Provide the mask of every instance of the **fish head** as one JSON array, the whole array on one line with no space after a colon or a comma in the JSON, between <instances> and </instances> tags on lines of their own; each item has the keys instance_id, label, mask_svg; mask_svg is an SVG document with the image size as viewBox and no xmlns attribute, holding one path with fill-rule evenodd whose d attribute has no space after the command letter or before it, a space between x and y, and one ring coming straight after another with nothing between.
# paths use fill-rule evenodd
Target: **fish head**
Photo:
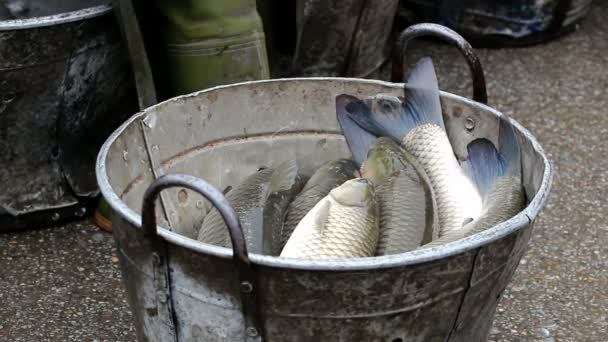
<instances>
[{"instance_id":1,"label":"fish head","mask_svg":"<svg viewBox=\"0 0 608 342\"><path fill-rule=\"evenodd\" d=\"M330 196L339 203L346 206L369 207L375 200L374 190L371 182L364 178L356 178L347 181L340 186L334 189L330 192Z\"/></svg>"},{"instance_id":2,"label":"fish head","mask_svg":"<svg viewBox=\"0 0 608 342\"><path fill-rule=\"evenodd\" d=\"M340 102L347 112L351 115L362 118L367 117L372 113L398 117L403 112L403 103L398 96L387 94L379 94L360 99L352 96L346 97L344 94L340 101Z\"/></svg>"},{"instance_id":3,"label":"fish head","mask_svg":"<svg viewBox=\"0 0 608 342\"><path fill-rule=\"evenodd\" d=\"M386 137L382 137L377 139L368 152L367 158L361 168L361 172L362 176L370 180L376 184L396 171L404 167L402 152L402 148L391 139Z\"/></svg>"},{"instance_id":4,"label":"fish head","mask_svg":"<svg viewBox=\"0 0 608 342\"><path fill-rule=\"evenodd\" d=\"M398 117L401 113L403 109L403 104L400 98L396 96L388 94L378 94L364 99L364 101L373 113L382 114L388 116L393 116Z\"/></svg>"}]
</instances>

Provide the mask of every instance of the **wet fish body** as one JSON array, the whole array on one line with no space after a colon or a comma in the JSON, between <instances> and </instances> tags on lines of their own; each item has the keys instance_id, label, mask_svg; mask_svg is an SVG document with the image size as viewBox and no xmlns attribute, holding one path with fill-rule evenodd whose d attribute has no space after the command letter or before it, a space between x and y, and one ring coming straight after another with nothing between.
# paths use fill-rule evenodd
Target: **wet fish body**
<instances>
[{"instance_id":1,"label":"wet fish body","mask_svg":"<svg viewBox=\"0 0 608 342\"><path fill-rule=\"evenodd\" d=\"M378 185L376 191L380 214L380 233L376 255L383 255L403 253L413 250L425 243L432 240L437 232L437 218L435 214L432 192L427 183L413 170L401 169Z\"/></svg>"},{"instance_id":2,"label":"wet fish body","mask_svg":"<svg viewBox=\"0 0 608 342\"><path fill-rule=\"evenodd\" d=\"M470 178L466 176L455 157L444 126L439 97L437 81L431 59L425 58L420 61L409 76L404 88L405 96L402 100L395 96L379 95L368 99L350 102L346 107L349 117L371 133L380 136L388 136L401 143L407 152L411 153L427 175L434 193L439 221L439 237L451 231L460 229L467 218L477 218L481 213L482 203L481 196Z\"/></svg>"},{"instance_id":3,"label":"wet fish body","mask_svg":"<svg viewBox=\"0 0 608 342\"><path fill-rule=\"evenodd\" d=\"M483 231L508 220L517 214L525 205L525 197L521 187L521 179L516 177L504 177L496 181L486 200L484 202L484 208L483 212L478 219L467 224L461 229L449 233L429 243L422 246L421 248L430 248L439 246L462 239Z\"/></svg>"},{"instance_id":4,"label":"wet fish body","mask_svg":"<svg viewBox=\"0 0 608 342\"><path fill-rule=\"evenodd\" d=\"M379 215L372 184L365 179L357 178L346 182L333 190L310 210L299 223L279 256L283 257L305 259L338 259L368 257L373 256L376 249L379 233L378 229Z\"/></svg>"},{"instance_id":5,"label":"wet fish body","mask_svg":"<svg viewBox=\"0 0 608 342\"><path fill-rule=\"evenodd\" d=\"M481 232L507 220L514 216L524 208L526 200L521 180L521 161L520 148L513 128L505 117L500 117L499 122L499 144L498 149L489 141L485 139L478 139L468 144L468 158L463 164L463 168L475 183L483 199L482 212L479 216L459 230L452 231L423 246L425 248L439 246Z\"/></svg>"},{"instance_id":6,"label":"wet fish body","mask_svg":"<svg viewBox=\"0 0 608 342\"><path fill-rule=\"evenodd\" d=\"M249 253L261 253L275 249L273 238L278 235L273 229L279 226L273 226L277 220L281 221L288 203L301 187L301 181L298 174L298 167L296 161L290 160L282 163L273 168L267 168L259 170L229 191L226 197L237 213L244 233ZM214 208L204 217L198 236L199 241L224 247L231 248L231 243L228 230L218 210Z\"/></svg>"},{"instance_id":7,"label":"wet fish body","mask_svg":"<svg viewBox=\"0 0 608 342\"><path fill-rule=\"evenodd\" d=\"M302 190L289 205L286 211L286 215L280 231L280 242L281 249L287 242L297 225L308 212L334 188L341 185L345 182L358 176L358 168L354 161L347 159L339 159L333 161L327 162L318 169L305 184Z\"/></svg>"},{"instance_id":8,"label":"wet fish body","mask_svg":"<svg viewBox=\"0 0 608 342\"><path fill-rule=\"evenodd\" d=\"M403 253L414 249L434 238L438 232L438 223L432 189L427 176L415 159L390 138L382 137L376 140L369 150L368 156L361 169L362 176L377 184L375 188L380 215L380 235L376 255L382 255Z\"/></svg>"}]
</instances>

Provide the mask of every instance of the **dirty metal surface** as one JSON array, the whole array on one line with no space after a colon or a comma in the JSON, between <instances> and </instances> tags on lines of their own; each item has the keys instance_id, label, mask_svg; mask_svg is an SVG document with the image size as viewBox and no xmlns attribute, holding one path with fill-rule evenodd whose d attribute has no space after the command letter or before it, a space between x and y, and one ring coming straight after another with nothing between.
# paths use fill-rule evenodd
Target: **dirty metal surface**
<instances>
[{"instance_id":1,"label":"dirty metal surface","mask_svg":"<svg viewBox=\"0 0 608 342\"><path fill-rule=\"evenodd\" d=\"M380 68L387 60L389 49L389 36L397 10L398 0L384 0L371 2L359 0L335 1L307 0L298 0L297 13L297 41L295 54L293 58L292 75L301 76L338 76L361 77L380 77Z\"/></svg>"},{"instance_id":2,"label":"dirty metal surface","mask_svg":"<svg viewBox=\"0 0 608 342\"><path fill-rule=\"evenodd\" d=\"M241 308L237 267L231 260L231 250L200 243L192 239L209 205L189 189L167 189L171 225L162 224L162 213L156 210L162 226L158 233L164 243L160 245L140 230L141 192L150 186L149 172L155 177L176 172L189 174L205 179L218 188L234 185L261 166L273 165L285 158L299 158L310 172L326 160L347 156L348 152L335 118L335 96L344 93L366 96L381 92L398 94L403 90L399 84L357 79L312 78L251 82L219 87L166 101L133 117L107 141L99 157L97 171L102 193L115 211L115 233L130 304L136 319L136 328L141 340L160 341L159 336L175 336L177 340L243 340L250 335ZM524 185L531 203L525 211L500 226L442 249L429 249L396 256L340 261L309 261L249 255L258 284L256 307L260 314L261 328L256 329L266 341L326 339L331 340L382 339L455 341L484 340L489 334L498 298L508 283L528 241L531 221L536 217L548 194L551 175L540 147L524 128L516 124L523 151ZM468 142L481 136L496 140L499 112L461 97L442 93L442 106L451 138ZM169 325L162 314L166 308L157 300L155 254L166 253L170 272L170 298L174 319ZM132 161L124 145L140 141L143 135L146 153L132 156L145 159ZM471 117L485 123L466 130L465 119Z\"/></svg>"},{"instance_id":3,"label":"dirty metal surface","mask_svg":"<svg viewBox=\"0 0 608 342\"><path fill-rule=\"evenodd\" d=\"M27 215L31 214L33 224L41 223L46 213L48 223L68 218L87 210L86 199L98 195L94 174L94 162L99 148L109 133L134 112L134 90L130 75L130 69L120 41L119 33L108 6L100 6L60 16L0 21L0 146L3 152L0 156L0 184L3 188L0 199L1 230L26 228L28 221ZM49 9L55 2L34 2L29 13L57 14ZM76 2L58 1L56 5L61 9L79 9Z\"/></svg>"}]
</instances>

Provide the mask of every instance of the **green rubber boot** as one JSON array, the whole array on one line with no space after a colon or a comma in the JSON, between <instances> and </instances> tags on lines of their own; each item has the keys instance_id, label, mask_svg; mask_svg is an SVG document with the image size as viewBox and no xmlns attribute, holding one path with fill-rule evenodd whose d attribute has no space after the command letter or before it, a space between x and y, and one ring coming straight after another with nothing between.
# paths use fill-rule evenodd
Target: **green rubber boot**
<instances>
[{"instance_id":1,"label":"green rubber boot","mask_svg":"<svg viewBox=\"0 0 608 342\"><path fill-rule=\"evenodd\" d=\"M254 0L156 0L163 19L161 24L168 62L167 68L171 87L175 95L184 94L219 85L251 80L265 79L269 77L268 61L262 24Z\"/></svg>"}]
</instances>

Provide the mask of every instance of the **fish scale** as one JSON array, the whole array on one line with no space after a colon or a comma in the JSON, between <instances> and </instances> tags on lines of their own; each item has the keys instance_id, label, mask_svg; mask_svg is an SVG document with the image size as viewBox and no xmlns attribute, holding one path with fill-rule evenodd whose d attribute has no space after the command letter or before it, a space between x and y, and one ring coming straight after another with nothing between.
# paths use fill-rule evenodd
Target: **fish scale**
<instances>
[{"instance_id":1,"label":"fish scale","mask_svg":"<svg viewBox=\"0 0 608 342\"><path fill-rule=\"evenodd\" d=\"M413 169L409 171L401 170L378 185L376 191L380 215L380 233L376 255L382 255L403 253L419 247L423 243L427 218L427 210L433 210L427 207L426 194L418 176Z\"/></svg>"},{"instance_id":2,"label":"fish scale","mask_svg":"<svg viewBox=\"0 0 608 342\"><path fill-rule=\"evenodd\" d=\"M240 220L241 224L247 243L247 247L251 249L251 229L255 219L250 217L250 209L257 204L263 205L267 187L273 171L272 169L265 169L257 172L249 177L243 182L243 186L233 189L226 195L226 199L232 205ZM198 237L199 241L224 247L231 247L228 229L221 215L217 209L213 208L204 218Z\"/></svg>"},{"instance_id":3,"label":"fish scale","mask_svg":"<svg viewBox=\"0 0 608 342\"><path fill-rule=\"evenodd\" d=\"M281 231L281 242L283 247L287 241L293 232L293 231L297 225L310 209L316 205L322 198L326 196L333 187L335 187L335 184L326 183L306 190L305 196L298 196L292 203L288 212Z\"/></svg>"},{"instance_id":4,"label":"fish scale","mask_svg":"<svg viewBox=\"0 0 608 342\"><path fill-rule=\"evenodd\" d=\"M378 238L378 230L367 228L373 225L377 217L358 208L346 207L335 205L330 208L330 212L327 223L322 233L315 230L311 230L307 239L303 240L295 253L289 256L294 258L313 259L331 259L365 257L373 256L375 251ZM348 231L340 227L349 227Z\"/></svg>"},{"instance_id":5,"label":"fish scale","mask_svg":"<svg viewBox=\"0 0 608 342\"><path fill-rule=\"evenodd\" d=\"M484 201L484 211L478 219L464 226L462 229L451 232L430 243L424 245L420 248L429 248L438 246L461 239L488 229L513 217L525 206L525 199L524 194L521 188L521 179L517 177L501 177L496 180Z\"/></svg>"},{"instance_id":6,"label":"fish scale","mask_svg":"<svg viewBox=\"0 0 608 342\"><path fill-rule=\"evenodd\" d=\"M465 218L477 218L481 211L481 198L475 186L464 174L453 153L452 148L446 133L443 129L433 124L426 124L414 127L403 139L403 147L415 157L427 174L435 194L437 204L440 230L439 237L450 232L461 228Z\"/></svg>"},{"instance_id":7,"label":"fish scale","mask_svg":"<svg viewBox=\"0 0 608 342\"><path fill-rule=\"evenodd\" d=\"M376 248L379 234L378 224L379 216L373 185L370 181L362 178L356 178L348 181L334 189L310 210L299 223L287 242L280 255L282 257L305 259L335 259L365 257L373 256Z\"/></svg>"},{"instance_id":8,"label":"fish scale","mask_svg":"<svg viewBox=\"0 0 608 342\"><path fill-rule=\"evenodd\" d=\"M285 245L297 225L308 212L334 188L355 177L358 171L358 167L352 160L344 159L339 159L326 163L317 170L306 184L301 193L297 195L293 201L289 206L285 219L280 230L276 230L280 233L279 239L281 247Z\"/></svg>"}]
</instances>

